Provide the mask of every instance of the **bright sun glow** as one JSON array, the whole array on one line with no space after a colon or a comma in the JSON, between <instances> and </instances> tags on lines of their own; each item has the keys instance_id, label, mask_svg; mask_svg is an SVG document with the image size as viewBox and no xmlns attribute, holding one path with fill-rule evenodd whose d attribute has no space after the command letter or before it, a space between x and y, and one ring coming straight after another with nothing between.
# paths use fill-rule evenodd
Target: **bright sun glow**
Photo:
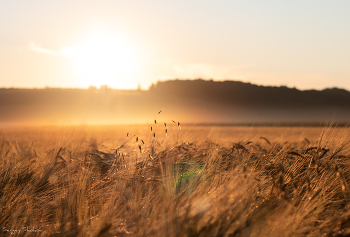
<instances>
[{"instance_id":1,"label":"bright sun glow","mask_svg":"<svg viewBox=\"0 0 350 237\"><path fill-rule=\"evenodd\" d=\"M96 32L89 37L86 41L81 43L81 44L61 49L61 53L73 59L74 65L74 72L76 76L80 81L79 83L82 87L86 87L93 85L98 87L106 84L115 88L126 88L130 87L130 80L135 77L138 67L138 56L134 48L124 36L113 34L107 34L103 32Z\"/></svg>"}]
</instances>

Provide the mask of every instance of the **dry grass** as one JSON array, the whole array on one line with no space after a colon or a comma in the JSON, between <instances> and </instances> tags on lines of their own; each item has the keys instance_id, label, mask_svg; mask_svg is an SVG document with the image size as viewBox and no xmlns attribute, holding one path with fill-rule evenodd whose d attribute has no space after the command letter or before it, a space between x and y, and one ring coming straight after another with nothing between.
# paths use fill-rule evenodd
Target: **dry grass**
<instances>
[{"instance_id":1,"label":"dry grass","mask_svg":"<svg viewBox=\"0 0 350 237\"><path fill-rule=\"evenodd\" d=\"M158 121L158 126L153 127L152 132L147 129L133 138L115 153L116 149L127 139L126 133L134 134L144 127L108 127L36 128L1 130L0 138L0 234L11 235L7 230L21 230L21 235L36 236L237 236L350 236L350 191L348 185L350 178L349 131L344 128L282 128L184 127L179 132L176 124L167 123L169 137L165 138L165 126ZM24 227L42 231L34 232L23 232Z\"/></svg>"}]
</instances>

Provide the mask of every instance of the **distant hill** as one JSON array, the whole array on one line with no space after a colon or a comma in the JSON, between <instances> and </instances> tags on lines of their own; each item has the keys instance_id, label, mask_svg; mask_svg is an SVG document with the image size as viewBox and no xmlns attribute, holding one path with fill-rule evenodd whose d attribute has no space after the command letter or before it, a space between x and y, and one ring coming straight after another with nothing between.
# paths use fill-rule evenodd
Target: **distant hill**
<instances>
[{"instance_id":1,"label":"distant hill","mask_svg":"<svg viewBox=\"0 0 350 237\"><path fill-rule=\"evenodd\" d=\"M41 89L0 89L0 125L15 124L102 124L125 123L147 123L152 122L160 108L165 110L156 118L179 120L185 123L218 123L222 124L233 123L245 124L252 123L320 123L332 120L345 123L350 121L350 92L342 89L334 88L320 91L314 90L301 91L294 88L261 86L235 81L225 81L221 82L198 80L171 80L167 81L161 81L153 85L147 91L135 90L116 90L105 87L100 89L57 89L53 88Z\"/></svg>"}]
</instances>

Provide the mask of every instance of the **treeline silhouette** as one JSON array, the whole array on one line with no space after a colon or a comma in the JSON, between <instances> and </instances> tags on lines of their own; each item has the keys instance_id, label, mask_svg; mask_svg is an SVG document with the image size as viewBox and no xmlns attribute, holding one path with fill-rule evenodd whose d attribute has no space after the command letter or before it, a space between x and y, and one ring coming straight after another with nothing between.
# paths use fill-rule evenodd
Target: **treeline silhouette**
<instances>
[{"instance_id":1,"label":"treeline silhouette","mask_svg":"<svg viewBox=\"0 0 350 237\"><path fill-rule=\"evenodd\" d=\"M197 80L175 80L159 82L157 84L150 87L150 92L165 95L171 95L177 97L183 97L203 100L223 104L233 104L241 106L248 106L253 108L257 106L261 106L267 108L315 108L333 107L349 109L350 101L350 92L343 89L333 88L320 91L314 90L308 90L302 91L295 88L289 88L285 86L278 87L266 86L260 86L238 81L225 81L221 82L211 81L206 81L199 79Z\"/></svg>"},{"instance_id":2,"label":"treeline silhouette","mask_svg":"<svg viewBox=\"0 0 350 237\"><path fill-rule=\"evenodd\" d=\"M252 123L319 123L328 120L333 120L345 123L350 120L350 92L343 89L333 88L320 91L314 90L302 91L294 88L282 87L261 86L235 81L208 81L200 80L171 80L158 82L145 91L139 90L118 90L105 87L98 89L92 87L88 89L61 89L57 88L35 89L0 89L0 125L15 124L102 124L129 123L148 123L154 119L155 115L160 109L165 109L161 116L179 121L198 124L205 123L218 123L222 124L235 123L243 124Z\"/></svg>"}]
</instances>

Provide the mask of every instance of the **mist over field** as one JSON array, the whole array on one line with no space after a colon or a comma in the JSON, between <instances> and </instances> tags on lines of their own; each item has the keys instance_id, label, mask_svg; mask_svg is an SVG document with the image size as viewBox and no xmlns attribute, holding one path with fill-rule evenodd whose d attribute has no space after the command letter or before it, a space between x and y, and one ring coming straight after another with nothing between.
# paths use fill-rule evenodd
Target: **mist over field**
<instances>
[{"instance_id":1,"label":"mist over field","mask_svg":"<svg viewBox=\"0 0 350 237\"><path fill-rule=\"evenodd\" d=\"M33 124L62 125L85 124L133 124L148 123L154 119L156 113L160 110L164 110L161 116L193 124L314 124L319 124L326 121L334 121L340 123L348 123L350 116L350 92L343 89L333 88L321 90L306 90L302 91L295 88L258 86L253 84L236 81L225 81L221 82L200 80L170 80L157 82L147 90L117 90L104 85L100 88L78 89L50 88L40 89L0 89L0 125Z\"/></svg>"}]
</instances>

